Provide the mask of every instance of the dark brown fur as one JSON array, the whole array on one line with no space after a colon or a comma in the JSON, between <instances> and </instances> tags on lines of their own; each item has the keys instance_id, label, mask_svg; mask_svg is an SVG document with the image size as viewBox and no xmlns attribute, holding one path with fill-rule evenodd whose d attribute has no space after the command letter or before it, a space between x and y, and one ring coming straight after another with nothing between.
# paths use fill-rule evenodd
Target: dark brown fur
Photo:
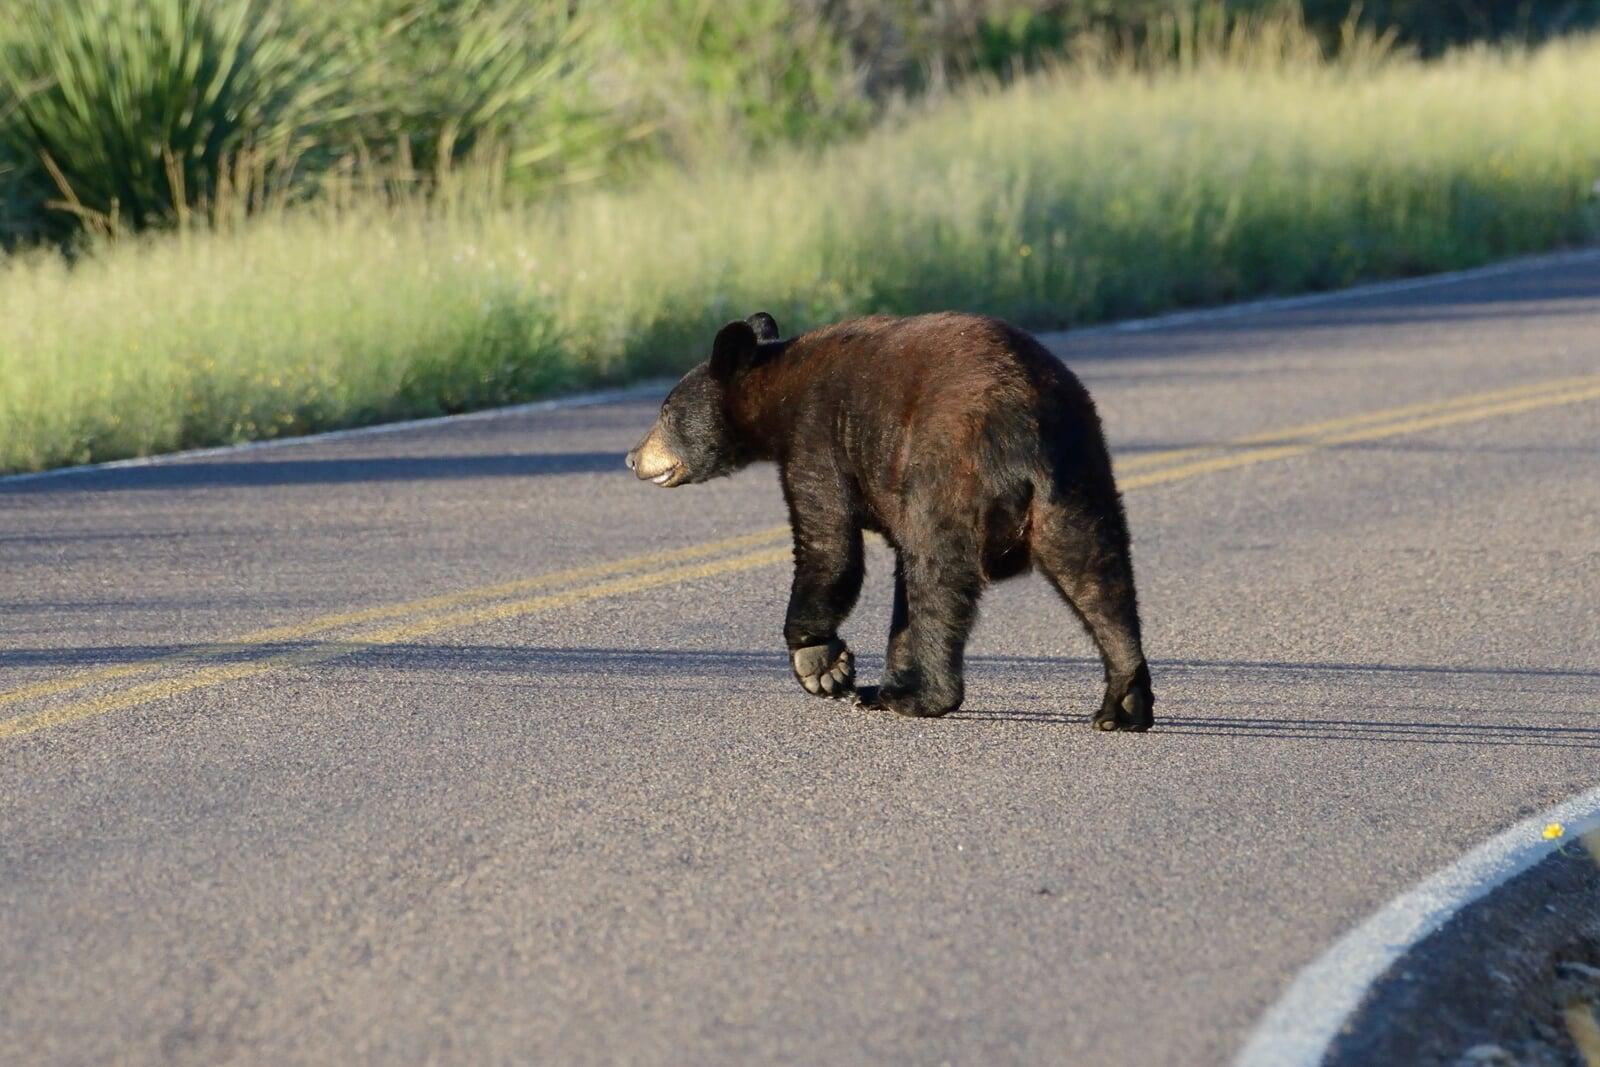
<instances>
[{"instance_id":1,"label":"dark brown fur","mask_svg":"<svg viewBox=\"0 0 1600 1067\"><path fill-rule=\"evenodd\" d=\"M730 324L719 333L711 360L686 376L667 401L653 434L681 464L669 483L702 480L761 459L778 463L794 530L796 568L784 633L802 683L811 691L839 695L853 684L853 666L836 632L856 601L862 578L862 530L879 531L897 552L895 607L883 684L861 694L864 703L916 715L943 715L963 702L962 655L984 584L1039 567L1085 623L1103 655L1108 690L1094 723L1103 729L1147 729L1153 697L1142 647L1125 519L1095 406L1077 378L1028 334L996 319L947 313L909 318L875 317L850 320L782 342L769 315Z\"/></svg>"}]
</instances>

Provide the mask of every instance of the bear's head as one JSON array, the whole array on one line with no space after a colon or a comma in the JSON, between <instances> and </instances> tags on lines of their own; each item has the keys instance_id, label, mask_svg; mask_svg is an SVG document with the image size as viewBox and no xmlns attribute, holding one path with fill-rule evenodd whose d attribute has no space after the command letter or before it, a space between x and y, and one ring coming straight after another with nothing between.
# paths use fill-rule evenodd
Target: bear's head
<instances>
[{"instance_id":1,"label":"bear's head","mask_svg":"<svg viewBox=\"0 0 1600 1067\"><path fill-rule=\"evenodd\" d=\"M640 478L668 488L689 483L702 482L734 472L751 462L754 455L733 424L730 399L739 376L755 362L759 345L779 340L778 326L770 314L762 312L724 326L715 337L710 358L687 373L669 393L651 430L626 457L626 466Z\"/></svg>"}]
</instances>

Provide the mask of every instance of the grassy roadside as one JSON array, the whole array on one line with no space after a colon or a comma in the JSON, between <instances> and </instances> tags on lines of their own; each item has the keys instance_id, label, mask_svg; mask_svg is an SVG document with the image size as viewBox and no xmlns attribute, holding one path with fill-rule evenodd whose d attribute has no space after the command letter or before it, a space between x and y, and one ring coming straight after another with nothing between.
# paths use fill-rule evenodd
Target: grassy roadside
<instances>
[{"instance_id":1,"label":"grassy roadside","mask_svg":"<svg viewBox=\"0 0 1600 1067\"><path fill-rule=\"evenodd\" d=\"M966 93L903 125L827 152L663 176L643 187L520 210L479 208L468 194L424 210L321 206L269 216L230 229L117 242L71 265L44 252L0 261L0 471L19 471L472 408L689 365L720 321L767 307L791 330L860 311L971 307L1045 327L1470 264L1589 239L1600 229L1589 188L1600 174L1600 37L1562 41L1533 53L1475 49L1432 63L1358 56L1326 64L1288 42L1261 44L1152 75L1105 67L1026 80L1003 91Z\"/></svg>"}]
</instances>

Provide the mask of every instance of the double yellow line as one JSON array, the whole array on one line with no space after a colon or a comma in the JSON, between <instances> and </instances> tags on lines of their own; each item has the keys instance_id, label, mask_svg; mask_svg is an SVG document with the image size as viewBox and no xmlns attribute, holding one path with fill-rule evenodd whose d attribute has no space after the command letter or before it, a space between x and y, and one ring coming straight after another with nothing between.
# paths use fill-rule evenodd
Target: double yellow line
<instances>
[{"instance_id":1,"label":"double yellow line","mask_svg":"<svg viewBox=\"0 0 1600 1067\"><path fill-rule=\"evenodd\" d=\"M1442 428L1453 425L1600 398L1600 374L1559 379L1379 410L1236 438L1221 445L1180 449L1135 456L1117 463L1119 486L1126 491L1291 457L1318 450Z\"/></svg>"},{"instance_id":2,"label":"double yellow line","mask_svg":"<svg viewBox=\"0 0 1600 1067\"><path fill-rule=\"evenodd\" d=\"M730 538L421 599L320 616L304 622L254 631L225 642L194 646L160 658L93 669L0 692L0 707L49 698L84 688L182 669L176 676L137 684L104 695L43 708L0 721L0 742L59 725L278 670L317 663L372 648L484 623L562 609L599 599L772 565L788 559L787 527L777 526ZM1238 438L1220 444L1142 454L1117 461L1118 481L1124 492L1297 456L1319 450L1600 398L1600 375L1552 380L1331 419ZM389 624L296 649L280 646L379 621Z\"/></svg>"},{"instance_id":3,"label":"double yellow line","mask_svg":"<svg viewBox=\"0 0 1600 1067\"><path fill-rule=\"evenodd\" d=\"M57 725L284 668L315 663L380 646L480 623L565 608L591 600L763 566L788 558L790 549L771 547L784 538L788 527L773 527L755 533L411 601L316 617L304 623L258 630L223 643L195 646L155 659L94 669L0 693L0 707L105 683L249 653L266 653L265 658L206 666L175 678L138 685L90 700L53 707L0 722L0 741ZM273 653L273 647L363 623L394 619L399 623L301 649ZM535 596L520 596L535 590L571 586L641 569L643 573ZM728 552L740 554L708 562L679 563Z\"/></svg>"}]
</instances>

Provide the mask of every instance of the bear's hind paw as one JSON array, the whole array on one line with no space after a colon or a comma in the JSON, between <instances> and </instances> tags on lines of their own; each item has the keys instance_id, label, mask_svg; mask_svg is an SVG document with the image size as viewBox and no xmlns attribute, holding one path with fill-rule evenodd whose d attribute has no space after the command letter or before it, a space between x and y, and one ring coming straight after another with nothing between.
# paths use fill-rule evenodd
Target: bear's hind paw
<instances>
[{"instance_id":1,"label":"bear's hind paw","mask_svg":"<svg viewBox=\"0 0 1600 1067\"><path fill-rule=\"evenodd\" d=\"M1092 724L1099 731L1145 732L1153 726L1153 698L1147 688L1135 686L1117 702L1109 693L1102 706L1093 717Z\"/></svg>"},{"instance_id":2,"label":"bear's hind paw","mask_svg":"<svg viewBox=\"0 0 1600 1067\"><path fill-rule=\"evenodd\" d=\"M881 711L890 710L881 698L881 688L877 686L864 686L856 689L854 695L854 706L864 710Z\"/></svg>"},{"instance_id":3,"label":"bear's hind paw","mask_svg":"<svg viewBox=\"0 0 1600 1067\"><path fill-rule=\"evenodd\" d=\"M877 711L889 711L902 716L916 718L938 718L948 714L959 705L959 701L938 704L929 702L915 693L884 686L866 686L856 690L855 703L859 709Z\"/></svg>"}]
</instances>

